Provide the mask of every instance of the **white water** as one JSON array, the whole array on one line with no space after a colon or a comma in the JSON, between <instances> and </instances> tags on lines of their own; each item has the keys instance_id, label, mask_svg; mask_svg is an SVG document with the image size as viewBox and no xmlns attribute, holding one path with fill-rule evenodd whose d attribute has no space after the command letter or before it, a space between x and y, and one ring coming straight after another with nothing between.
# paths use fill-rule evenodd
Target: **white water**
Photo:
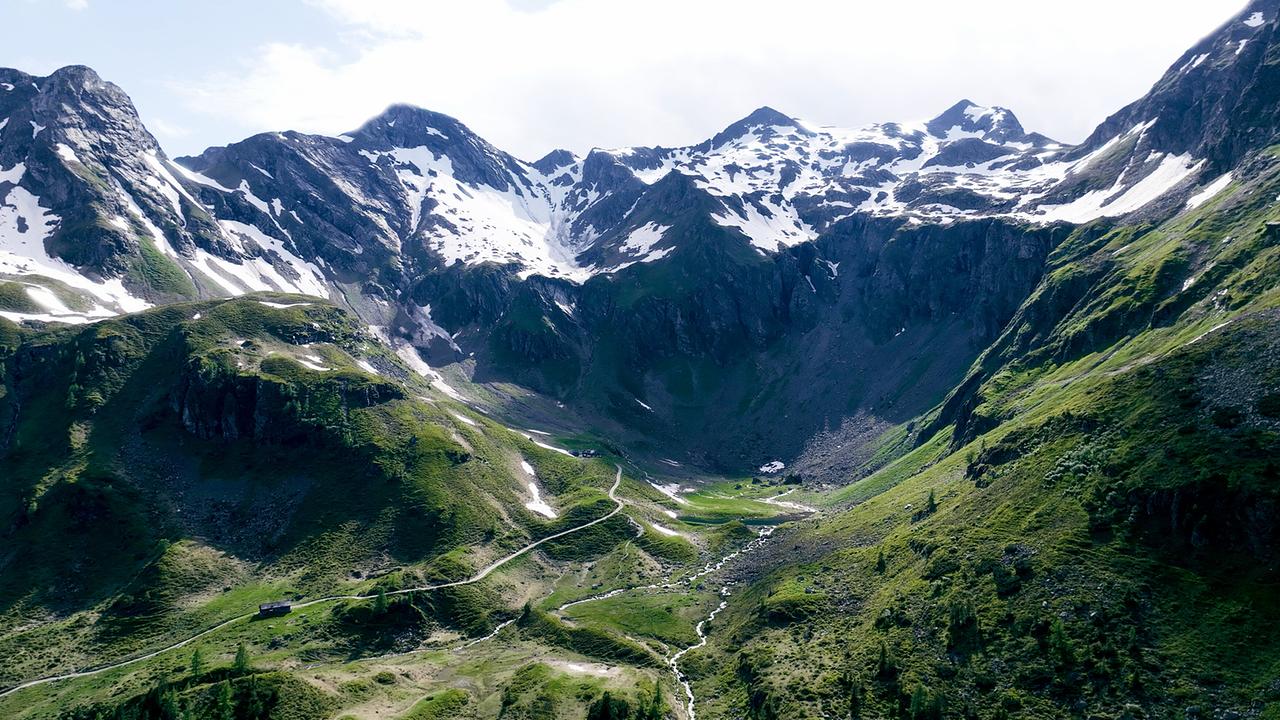
<instances>
[{"instance_id":1,"label":"white water","mask_svg":"<svg viewBox=\"0 0 1280 720\"><path fill-rule=\"evenodd\" d=\"M668 663L677 681L685 691L687 702L687 720L696 720L695 697L689 680L679 668L679 660L690 651L704 647L707 642L706 626L722 611L728 606L728 597L731 593L730 584L726 583L719 588L719 596L723 598L716 608L705 618L695 626L695 631L699 639L698 643L679 651L668 659ZM769 540L773 532L773 526L761 530L757 537L741 549L727 555L714 565L709 564L700 572L682 581L687 583L720 569L724 564L741 555L756 550Z\"/></svg>"},{"instance_id":2,"label":"white water","mask_svg":"<svg viewBox=\"0 0 1280 720\"><path fill-rule=\"evenodd\" d=\"M678 652L667 661L677 680L684 689L687 699L686 709L688 720L696 720L695 697L690 683L685 675L679 668L679 661L684 655L692 650L705 646L707 642L707 636L704 630L705 625L712 620L727 607L729 601L725 599L704 619L695 626L695 631L699 638L699 642ZM720 596L726 598L730 593L728 586L721 587Z\"/></svg>"},{"instance_id":3,"label":"white water","mask_svg":"<svg viewBox=\"0 0 1280 720\"><path fill-rule=\"evenodd\" d=\"M686 585L691 585L693 581L719 570L728 562L741 555L755 550L766 542L774 531L774 527L767 527L760 530L758 536L748 544L714 562L709 562L698 572L682 579L640 586L632 586L616 589L568 602L556 608L555 613L561 613L567 609L577 605L608 599L622 594L636 591L657 590L671 590Z\"/></svg>"},{"instance_id":4,"label":"white water","mask_svg":"<svg viewBox=\"0 0 1280 720\"><path fill-rule=\"evenodd\" d=\"M504 629L515 622L519 618L513 618L499 624L491 633L483 637L472 640L464 644L458 649L463 649L471 647L477 644L491 639L495 637Z\"/></svg>"},{"instance_id":5,"label":"white water","mask_svg":"<svg viewBox=\"0 0 1280 720\"><path fill-rule=\"evenodd\" d=\"M779 507L810 513L818 513L817 508L812 507L789 501L784 501L780 499L785 497L796 491L796 487L779 494L768 498L763 498L761 502Z\"/></svg>"},{"instance_id":6,"label":"white water","mask_svg":"<svg viewBox=\"0 0 1280 720\"><path fill-rule=\"evenodd\" d=\"M616 589L563 604L554 610L558 614L577 605L609 599L629 592L651 590L669 590L686 585L691 586L695 580L718 571L735 558L753 551L767 543L774 531L774 527L767 527L760 530L756 538L741 548L724 556L717 561L708 563L698 572L679 580L669 580L664 583ZM700 642L677 652L667 660L675 678L684 690L686 697L687 720L695 720L695 697L690 683L679 667L679 660L689 652L707 644L706 626L728 605L727 597L731 594L730 583L720 586L718 593L722 600L715 609L694 627Z\"/></svg>"}]
</instances>

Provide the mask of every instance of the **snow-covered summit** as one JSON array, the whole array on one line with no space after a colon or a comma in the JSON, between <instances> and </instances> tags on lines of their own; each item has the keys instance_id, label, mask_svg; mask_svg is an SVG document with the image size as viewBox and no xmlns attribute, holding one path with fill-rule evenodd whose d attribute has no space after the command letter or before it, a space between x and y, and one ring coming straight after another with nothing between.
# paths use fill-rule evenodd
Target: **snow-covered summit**
<instances>
[{"instance_id":1,"label":"snow-covered summit","mask_svg":"<svg viewBox=\"0 0 1280 720\"><path fill-rule=\"evenodd\" d=\"M981 106L966 99L959 102L926 124L926 128L930 134L939 139L952 140L975 138L998 144L1017 143L1032 146L1044 146L1054 142L1041 135L1028 134L1013 113L1006 108Z\"/></svg>"},{"instance_id":2,"label":"snow-covered summit","mask_svg":"<svg viewBox=\"0 0 1280 720\"><path fill-rule=\"evenodd\" d=\"M1026 133L1011 112L1000 108L982 108L966 100L926 124L886 123L851 129L818 126L767 107L756 110L701 144L682 148L641 147L612 150L607 153L648 186L672 171L692 176L701 187L721 201L722 210L714 215L720 224L741 230L759 250L769 252L812 239L839 220L856 214L905 215L924 221L946 221L966 216L1012 212L1016 199L1028 189L1039 189L1061 175L1043 170L1056 154L1056 143L1042 136Z\"/></svg>"}]
</instances>

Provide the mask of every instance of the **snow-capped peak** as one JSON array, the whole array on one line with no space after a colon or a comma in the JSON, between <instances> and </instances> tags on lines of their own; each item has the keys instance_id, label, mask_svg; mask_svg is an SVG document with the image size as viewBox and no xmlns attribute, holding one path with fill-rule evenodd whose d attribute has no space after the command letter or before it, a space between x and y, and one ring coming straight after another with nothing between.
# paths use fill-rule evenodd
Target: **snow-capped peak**
<instances>
[{"instance_id":1,"label":"snow-capped peak","mask_svg":"<svg viewBox=\"0 0 1280 720\"><path fill-rule=\"evenodd\" d=\"M763 130L767 133L772 128L794 129L803 133L809 133L798 120L767 106L762 106L743 118L731 124L711 139L710 143L713 147L722 145L735 139L743 137L755 131Z\"/></svg>"},{"instance_id":2,"label":"snow-capped peak","mask_svg":"<svg viewBox=\"0 0 1280 720\"><path fill-rule=\"evenodd\" d=\"M446 141L450 139L448 132L464 128L460 122L450 116L408 104L394 104L378 115L364 123L360 128L347 134L352 137L380 138L402 142L412 142L422 140L432 136ZM465 133L471 135L470 130Z\"/></svg>"},{"instance_id":3,"label":"snow-capped peak","mask_svg":"<svg viewBox=\"0 0 1280 720\"><path fill-rule=\"evenodd\" d=\"M553 175L558 169L569 167L578 162L579 160L578 156L569 150L561 149L557 149L550 152L532 164L536 169L546 175Z\"/></svg>"},{"instance_id":4,"label":"snow-capped peak","mask_svg":"<svg viewBox=\"0 0 1280 720\"><path fill-rule=\"evenodd\" d=\"M997 143L1022 142L1027 140L1027 134L1013 113L1005 108L993 106L982 106L966 99L959 102L926 124L927 131L936 138L954 140L972 137Z\"/></svg>"}]
</instances>

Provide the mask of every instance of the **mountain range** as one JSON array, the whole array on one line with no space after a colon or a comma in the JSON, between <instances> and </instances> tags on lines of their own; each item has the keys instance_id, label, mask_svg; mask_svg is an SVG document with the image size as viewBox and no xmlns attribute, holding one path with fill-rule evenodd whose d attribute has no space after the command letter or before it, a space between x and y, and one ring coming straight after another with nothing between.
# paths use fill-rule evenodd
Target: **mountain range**
<instances>
[{"instance_id":1,"label":"mountain range","mask_svg":"<svg viewBox=\"0 0 1280 720\"><path fill-rule=\"evenodd\" d=\"M697 146L554 151L531 163L500 150L448 115L400 104L338 137L271 131L190 157L168 158L122 90L81 65L40 77L0 68L0 452L5 550L0 553L0 651L21 658L0 675L3 686L151 652L277 594L345 603L311 623L244 628L236 637L272 658L271 701L325 710L278 717L334 717L421 679L417 669L385 683L347 675L301 680L300 663L344 656L367 663L456 636L490 639L513 622L537 663L502 670L500 691L480 675L413 704L413 717L493 717L684 717L748 717L1280 718L1278 595L1280 377L1274 321L1280 266L1280 0L1257 0L1184 54L1149 91L1074 146L1026 130L1010 110L962 100L929 121L833 129L762 106ZM144 664L112 691L134 700L108 708L98 687L1 709L28 718L72 699L87 712L144 712L143 690L172 669ZM204 680L198 668L171 691L204 709L224 681L248 712L242 669ZM697 568L742 555L752 559L717 588L700 586ZM583 658L608 666L587 690L565 689ZM509 552L546 543L540 557L486 579Z\"/></svg>"},{"instance_id":2,"label":"mountain range","mask_svg":"<svg viewBox=\"0 0 1280 720\"><path fill-rule=\"evenodd\" d=\"M501 151L451 117L396 105L351 133L330 137L278 131L171 161L145 129L125 94L84 67L68 67L45 79L2 70L0 184L5 206L4 271L27 285L4 311L11 320L79 322L172 301L272 290L321 296L347 306L394 342L417 346L434 366L472 361L468 376L514 381L577 406L601 423L617 423L702 462L739 469L803 451L816 433L871 418L873 428L914 416L937 400L1031 291L1052 241L1072 225L1110 218L1159 218L1200 204L1225 187L1242 148L1268 141L1231 136L1211 93L1193 113L1181 110L1188 87L1209 81L1218 94L1251 82L1238 102L1272 108L1265 58L1269 25L1236 22L1177 63L1150 96L1109 119L1083 144L1071 148L1025 130L1010 111L962 101L924 125L889 123L853 130L818 127L763 107L695 147L595 149L582 158L560 150L530 164ZM776 354L783 365L803 364L816 341L850 364L855 382L814 380L820 368L766 369L763 381L798 380L818 392L788 391L750 414L799 418L795 432L771 433L758 422L738 420L723 454L698 449L719 444L696 428L726 427L715 409L752 401L735 387L678 393L669 375L710 359L725 374L757 372L736 367L753 354ZM927 368L923 392L898 387L875 371L905 354L880 348L899 334L964 348ZM655 409L657 423L636 422L637 401ZM951 260L957 272L930 272ZM602 339L621 326L625 337Z\"/></svg>"}]
</instances>

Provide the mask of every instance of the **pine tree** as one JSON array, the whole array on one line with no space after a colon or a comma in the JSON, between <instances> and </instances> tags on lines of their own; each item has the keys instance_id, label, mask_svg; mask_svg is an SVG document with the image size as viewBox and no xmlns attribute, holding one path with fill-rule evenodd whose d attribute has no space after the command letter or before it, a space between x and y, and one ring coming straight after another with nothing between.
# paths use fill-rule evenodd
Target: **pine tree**
<instances>
[{"instance_id":1,"label":"pine tree","mask_svg":"<svg viewBox=\"0 0 1280 720\"><path fill-rule=\"evenodd\" d=\"M160 693L159 702L159 713L161 720L182 720L184 715L176 693L171 689L166 689Z\"/></svg>"},{"instance_id":2,"label":"pine tree","mask_svg":"<svg viewBox=\"0 0 1280 720\"><path fill-rule=\"evenodd\" d=\"M879 646L879 652L877 662L877 677L883 680L891 680L897 677L899 671L895 661L892 657L886 644L882 641Z\"/></svg>"},{"instance_id":3,"label":"pine tree","mask_svg":"<svg viewBox=\"0 0 1280 720\"><path fill-rule=\"evenodd\" d=\"M204 660L199 647L192 652L190 664L190 671L193 678L199 678L203 673L205 669Z\"/></svg>"},{"instance_id":4,"label":"pine tree","mask_svg":"<svg viewBox=\"0 0 1280 720\"><path fill-rule=\"evenodd\" d=\"M856 720L861 717L861 707L864 690L861 680L856 677L850 661L846 657L846 666L840 678L840 686L847 698L848 703L847 708L849 720Z\"/></svg>"},{"instance_id":5,"label":"pine tree","mask_svg":"<svg viewBox=\"0 0 1280 720\"><path fill-rule=\"evenodd\" d=\"M630 708L627 701L613 698L611 692L605 691L602 697L595 702L589 709L587 715L587 720L624 720L630 716Z\"/></svg>"},{"instance_id":6,"label":"pine tree","mask_svg":"<svg viewBox=\"0 0 1280 720\"><path fill-rule=\"evenodd\" d=\"M913 720L917 720L924 717L928 701L927 692L923 686L917 685L912 694L909 707L909 717Z\"/></svg>"},{"instance_id":7,"label":"pine tree","mask_svg":"<svg viewBox=\"0 0 1280 720\"><path fill-rule=\"evenodd\" d=\"M208 717L212 720L235 720L235 710L230 682L225 680L218 684L213 697Z\"/></svg>"},{"instance_id":8,"label":"pine tree","mask_svg":"<svg viewBox=\"0 0 1280 720\"><path fill-rule=\"evenodd\" d=\"M1060 668L1069 667L1075 663L1075 655L1072 643L1066 632L1065 627L1061 619L1055 619L1051 626L1048 641L1048 647L1050 656Z\"/></svg>"},{"instance_id":9,"label":"pine tree","mask_svg":"<svg viewBox=\"0 0 1280 720\"><path fill-rule=\"evenodd\" d=\"M269 716L269 707L275 697L275 691L268 687L260 687L256 676L251 676L248 680L248 684L243 693L238 713L241 717L252 718L264 718Z\"/></svg>"},{"instance_id":10,"label":"pine tree","mask_svg":"<svg viewBox=\"0 0 1280 720\"><path fill-rule=\"evenodd\" d=\"M236 654L233 663L233 670L238 673L248 673L251 669L251 664L249 654L243 642L238 645Z\"/></svg>"},{"instance_id":11,"label":"pine tree","mask_svg":"<svg viewBox=\"0 0 1280 720\"><path fill-rule=\"evenodd\" d=\"M886 571L886 560L884 555L883 548L879 548L878 555L875 567L877 573L882 574Z\"/></svg>"},{"instance_id":12,"label":"pine tree","mask_svg":"<svg viewBox=\"0 0 1280 720\"><path fill-rule=\"evenodd\" d=\"M374 602L373 609L375 616L382 616L388 611L388 601L384 588L380 588Z\"/></svg>"},{"instance_id":13,"label":"pine tree","mask_svg":"<svg viewBox=\"0 0 1280 720\"><path fill-rule=\"evenodd\" d=\"M934 490L930 489L925 508L926 513L931 514L937 510L937 504Z\"/></svg>"},{"instance_id":14,"label":"pine tree","mask_svg":"<svg viewBox=\"0 0 1280 720\"><path fill-rule=\"evenodd\" d=\"M966 597L957 597L949 601L948 649L964 654L978 650L981 645L981 632L975 607L972 601Z\"/></svg>"},{"instance_id":15,"label":"pine tree","mask_svg":"<svg viewBox=\"0 0 1280 720\"><path fill-rule=\"evenodd\" d=\"M942 697L931 692L922 685L917 685L911 696L908 715L913 720L941 720L943 713L943 706Z\"/></svg>"}]
</instances>

